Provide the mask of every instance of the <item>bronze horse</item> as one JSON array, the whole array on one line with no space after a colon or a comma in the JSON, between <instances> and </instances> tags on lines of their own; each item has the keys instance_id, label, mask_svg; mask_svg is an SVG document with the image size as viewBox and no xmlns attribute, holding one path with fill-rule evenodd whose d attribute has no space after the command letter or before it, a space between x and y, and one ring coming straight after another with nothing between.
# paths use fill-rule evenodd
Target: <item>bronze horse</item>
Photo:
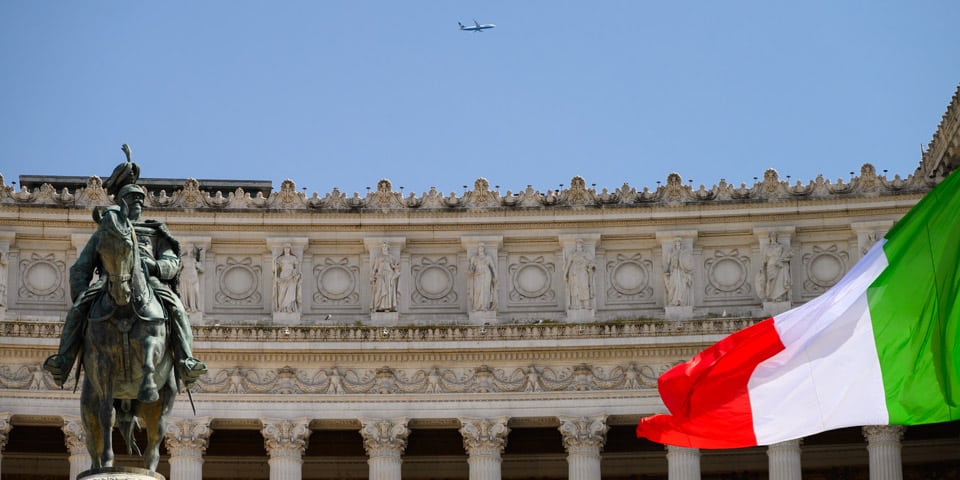
<instances>
[{"instance_id":1,"label":"bronze horse","mask_svg":"<svg viewBox=\"0 0 960 480\"><path fill-rule=\"evenodd\" d=\"M91 306L84 335L82 363L85 374L81 392L81 415L86 433L87 448L94 468L113 466L112 427L115 414L129 453L140 452L133 435L134 426L141 426L146 430L145 468L155 472L159 462L159 447L164 435L164 420L171 410L177 390L173 370L174 359L167 347L167 318L162 305L148 284L140 259L135 229L127 219L115 209L108 209L99 221L97 252L106 282Z\"/></svg>"}]
</instances>

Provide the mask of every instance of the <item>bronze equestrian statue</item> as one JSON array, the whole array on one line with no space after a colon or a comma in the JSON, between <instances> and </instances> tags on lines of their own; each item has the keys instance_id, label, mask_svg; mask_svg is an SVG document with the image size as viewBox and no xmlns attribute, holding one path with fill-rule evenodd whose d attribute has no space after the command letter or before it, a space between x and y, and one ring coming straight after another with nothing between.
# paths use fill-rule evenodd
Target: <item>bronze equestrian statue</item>
<instances>
[{"instance_id":1,"label":"bronze equestrian statue","mask_svg":"<svg viewBox=\"0 0 960 480\"><path fill-rule=\"evenodd\" d=\"M138 185L139 167L130 160L129 147L123 145L129 161L118 166L105 184L117 203L103 210L94 209L94 219L99 225L70 271L71 296L74 302L65 320L58 353L46 359L43 366L62 388L78 356L81 360L76 374L78 379L82 368L85 372L81 393L81 415L93 469L113 466L112 430L114 414L130 454L138 450L133 437L133 427L139 423L146 426L145 468L155 472L159 461L159 448L164 432L164 419L170 411L181 383L188 390L206 370L206 366L193 356L189 319L175 289L180 268L180 247L162 222L140 220L146 192Z\"/></svg>"}]
</instances>

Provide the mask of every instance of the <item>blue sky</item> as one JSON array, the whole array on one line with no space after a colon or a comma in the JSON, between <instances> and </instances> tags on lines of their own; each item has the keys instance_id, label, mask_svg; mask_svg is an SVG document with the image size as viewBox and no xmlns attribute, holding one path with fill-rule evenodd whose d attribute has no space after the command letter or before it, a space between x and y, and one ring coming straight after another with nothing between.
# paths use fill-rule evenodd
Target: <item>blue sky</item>
<instances>
[{"instance_id":1,"label":"blue sky","mask_svg":"<svg viewBox=\"0 0 960 480\"><path fill-rule=\"evenodd\" d=\"M960 17L960 1L938 1L670 2L464 1L165 1L0 1L0 170L8 183L22 174L107 175L123 157L119 145L129 143L145 177L283 180L289 177L309 192L362 191L384 177L409 191L458 191L481 176L505 190L558 188L576 174L599 187L652 186L675 170L696 185L748 181L770 167L805 182L822 173L828 178L847 177L865 162L901 175L913 172L960 80L955 20ZM480 34L458 31L456 22L475 19L498 27Z\"/></svg>"}]
</instances>

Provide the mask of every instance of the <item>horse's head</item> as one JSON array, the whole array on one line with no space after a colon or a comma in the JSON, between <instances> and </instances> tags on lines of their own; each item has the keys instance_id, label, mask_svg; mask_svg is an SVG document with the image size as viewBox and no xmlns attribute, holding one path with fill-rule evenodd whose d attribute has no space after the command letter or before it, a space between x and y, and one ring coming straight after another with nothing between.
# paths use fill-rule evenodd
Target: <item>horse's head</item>
<instances>
[{"instance_id":1,"label":"horse's head","mask_svg":"<svg viewBox=\"0 0 960 480\"><path fill-rule=\"evenodd\" d=\"M115 304L121 306L129 304L132 298L133 284L133 278L136 273L136 257L131 224L118 212L108 212L100 220L98 252L101 262L107 276L107 288Z\"/></svg>"}]
</instances>

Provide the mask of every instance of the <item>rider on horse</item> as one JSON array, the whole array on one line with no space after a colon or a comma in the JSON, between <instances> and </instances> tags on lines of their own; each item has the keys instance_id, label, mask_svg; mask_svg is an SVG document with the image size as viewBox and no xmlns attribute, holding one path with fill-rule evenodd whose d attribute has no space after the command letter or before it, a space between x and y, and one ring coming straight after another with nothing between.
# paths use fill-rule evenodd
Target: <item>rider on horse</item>
<instances>
[{"instance_id":1,"label":"rider on horse","mask_svg":"<svg viewBox=\"0 0 960 480\"><path fill-rule=\"evenodd\" d=\"M163 223L155 221L138 222L142 210L146 192L133 182L119 188L115 196L118 206L107 207L98 221L101 225L91 238L70 270L71 297L74 302L66 317L62 332L58 353L46 359L42 367L51 373L56 383L61 386L67 379L83 343L83 332L93 304L100 295L106 293L107 277L97 250L102 235L106 235L105 224L115 222L130 225L134 228L142 266L147 273L147 283L162 305L168 319L171 332L172 351L175 359L177 377L189 388L206 370L206 365L192 355L192 335L188 316L175 290L176 280L180 267L180 245L171 235ZM95 272L100 276L94 283L90 284Z\"/></svg>"}]
</instances>

